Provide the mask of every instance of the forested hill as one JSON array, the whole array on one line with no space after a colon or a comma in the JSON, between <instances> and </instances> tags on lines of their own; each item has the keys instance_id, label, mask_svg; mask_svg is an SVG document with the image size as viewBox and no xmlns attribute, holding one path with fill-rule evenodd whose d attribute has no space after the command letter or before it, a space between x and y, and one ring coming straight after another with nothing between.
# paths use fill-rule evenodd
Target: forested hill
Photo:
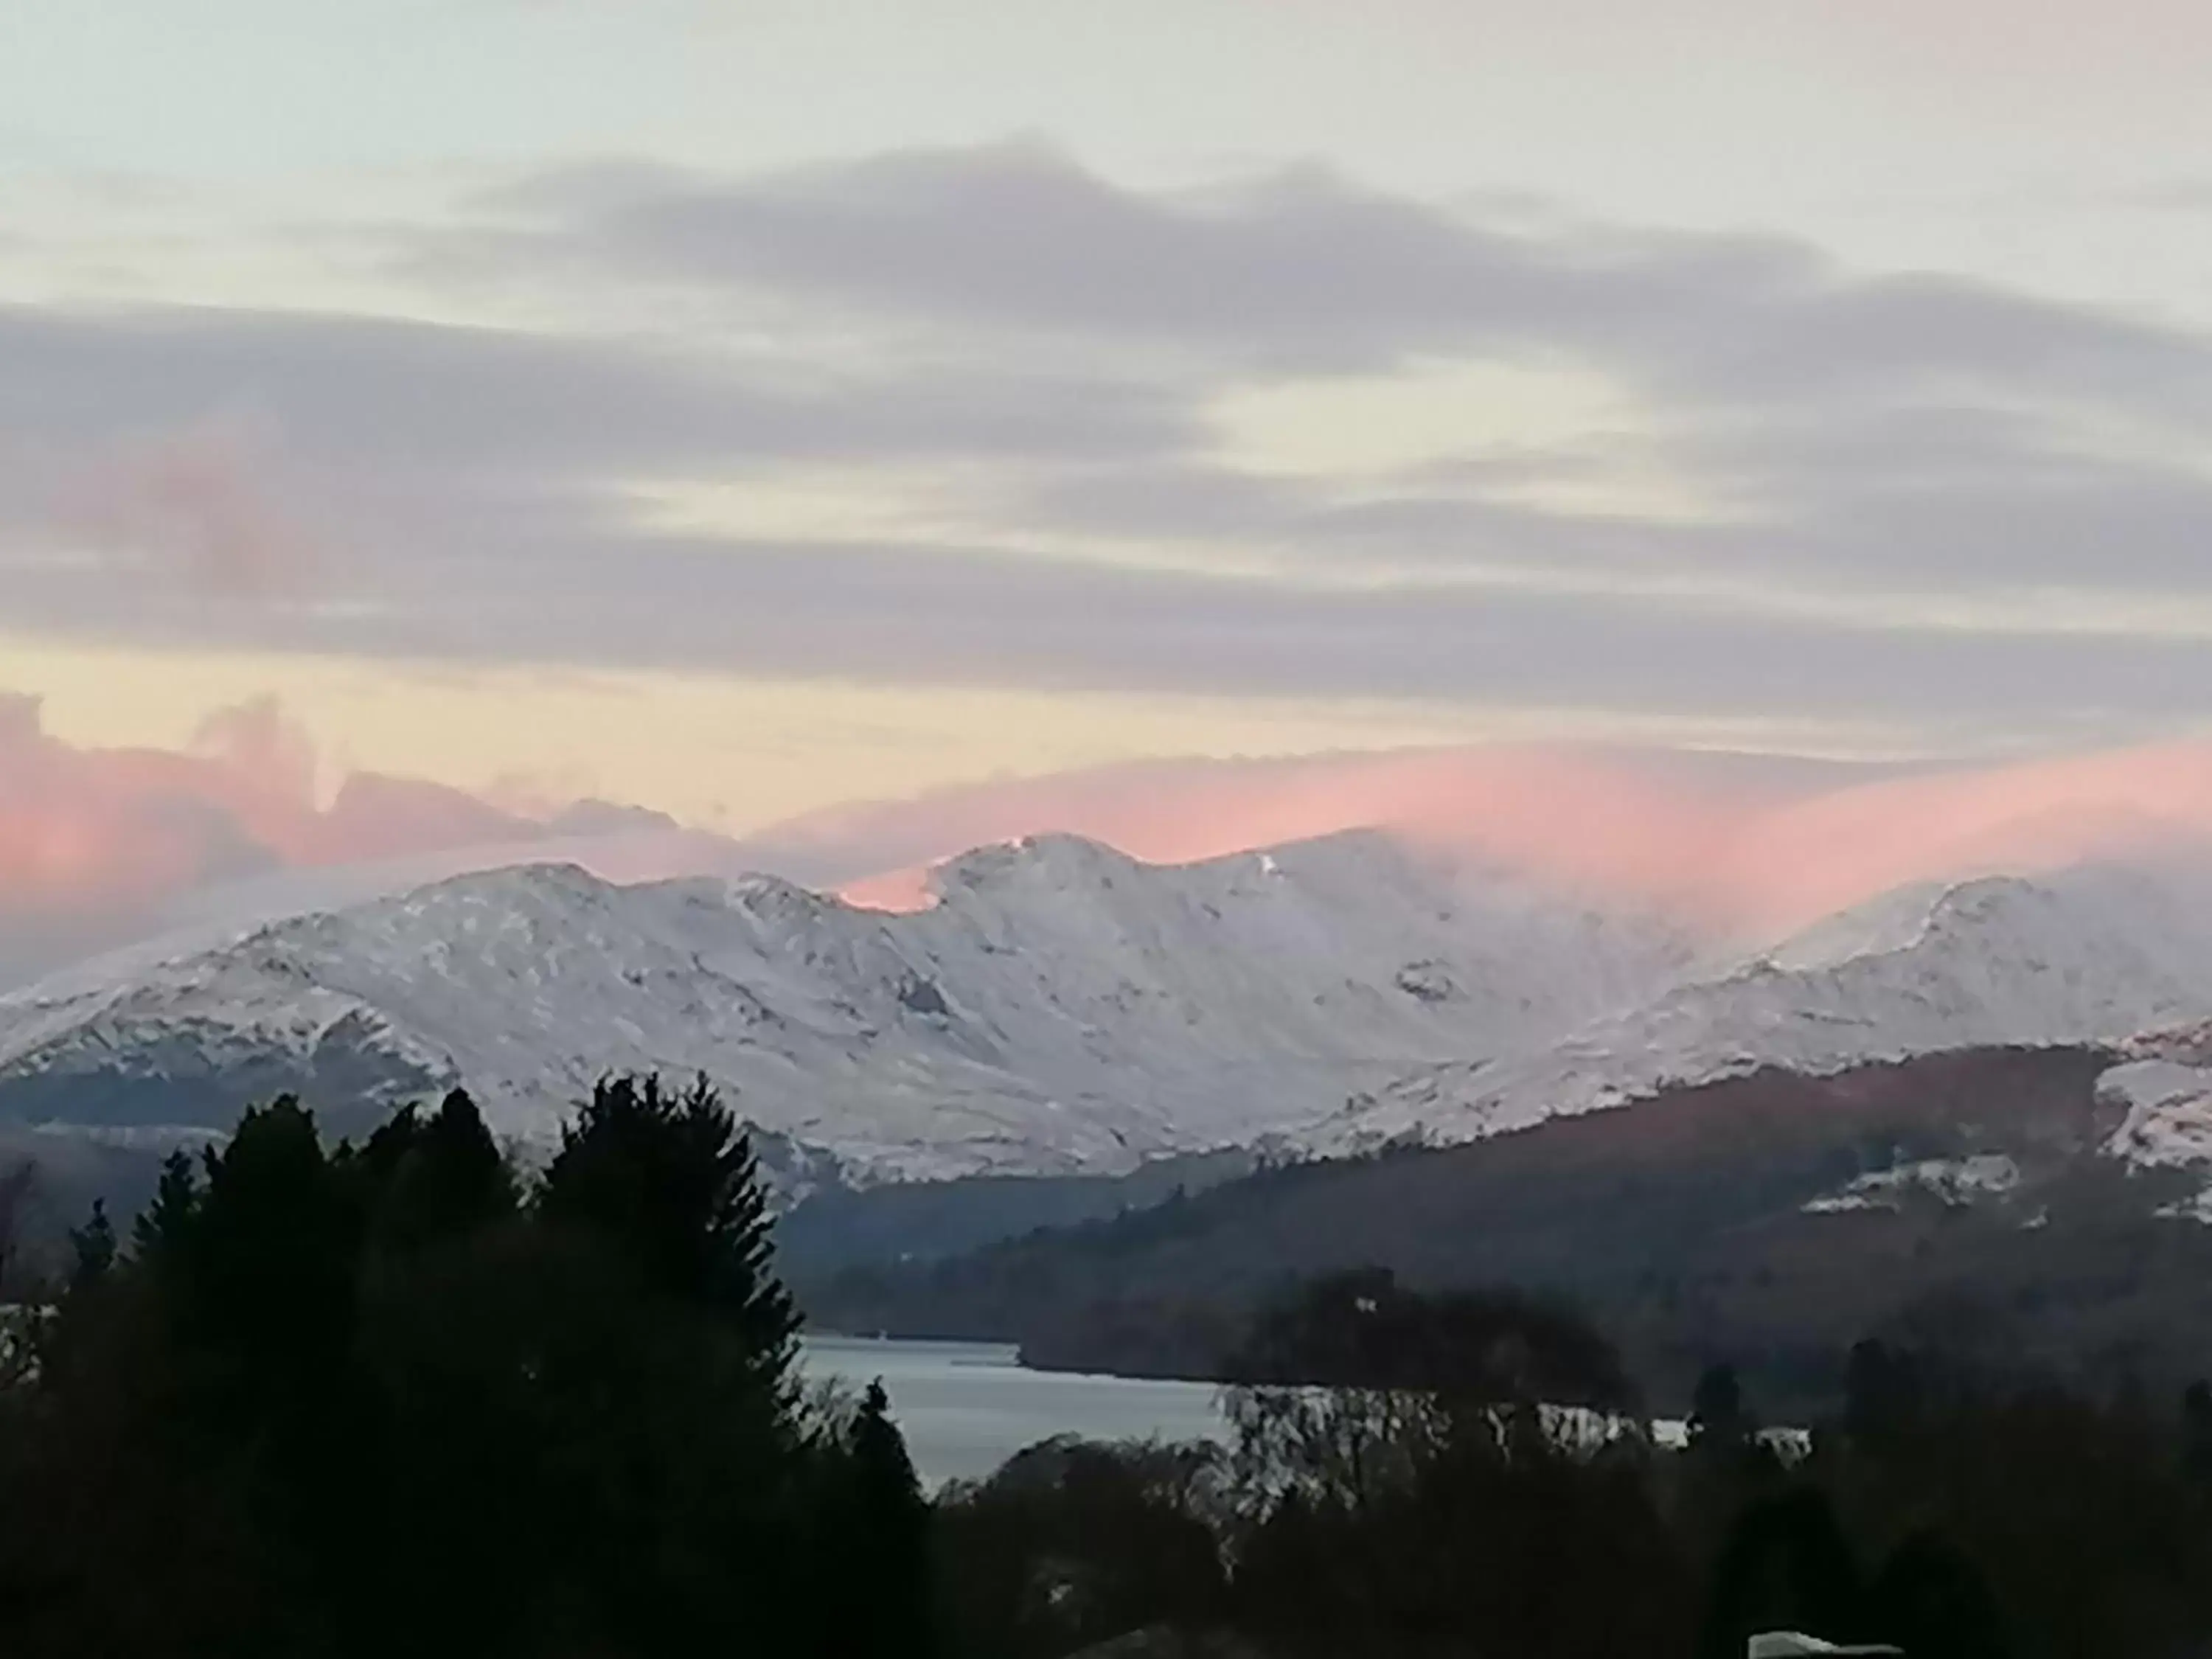
<instances>
[{"instance_id":1,"label":"forested hill","mask_svg":"<svg viewBox=\"0 0 2212 1659\"><path fill-rule=\"evenodd\" d=\"M1113 1219L1034 1233L946 1261L845 1272L799 1287L810 1316L828 1326L1021 1341L1033 1363L1137 1373L1209 1375L1251 1305L1299 1275L1373 1263L1415 1285L1504 1284L1565 1294L1622 1340L1636 1370L1678 1404L1703 1364L1726 1357L1756 1376L1765 1398L1810 1409L1834 1397L1848 1344L1868 1332L1936 1325L1949 1343L1976 1339L2069 1372L2181 1374L2212 1341L2202 1285L2212 1274L2212 1230L2166 1210L2195 1183L2102 1155L2123 1109L2094 1087L2112 1056L2088 1048L1964 1051L1815 1079L1774 1071L1671 1092L1631 1108L1562 1119L1474 1145L1276 1168Z\"/></svg>"}]
</instances>

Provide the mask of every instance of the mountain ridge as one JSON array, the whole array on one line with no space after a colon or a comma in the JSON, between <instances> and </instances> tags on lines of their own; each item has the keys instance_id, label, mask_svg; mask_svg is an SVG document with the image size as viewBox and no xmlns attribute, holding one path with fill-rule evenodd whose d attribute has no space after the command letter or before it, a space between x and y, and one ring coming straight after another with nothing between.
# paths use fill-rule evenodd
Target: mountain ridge
<instances>
[{"instance_id":1,"label":"mountain ridge","mask_svg":"<svg viewBox=\"0 0 2212 1659\"><path fill-rule=\"evenodd\" d=\"M1611 1001L1631 1003L1677 971L1687 947L1658 923L1602 915L1481 872L1445 872L1381 836L1358 833L1180 866L1151 866L1078 837L1046 837L974 852L939 869L936 905L906 916L866 910L772 877L688 878L620 887L558 864L463 875L398 897L278 923L112 984L0 997L0 1117L48 1109L74 1085L81 1118L139 1109L110 1097L118 1085L216 1079L228 1066L317 1095L325 1072L368 1078L370 1103L466 1081L504 1131L543 1139L556 1113L606 1069L700 1070L736 1088L748 1116L845 1160L862 1178L1126 1167L1150 1157L1246 1142L1322 1116L1401 1066L1567 1029Z\"/></svg>"},{"instance_id":2,"label":"mountain ridge","mask_svg":"<svg viewBox=\"0 0 2212 1659\"><path fill-rule=\"evenodd\" d=\"M1410 1074L1376 1097L1352 1103L1315 1138L1322 1150L1346 1152L1399 1139L1455 1141L1531 1125L1549 1117L1613 1107L1674 1088L1775 1066L1814 1077L1923 1054L1986 1047L2055 1047L2117 1042L2212 1015L2212 909L2195 884L2125 866L2091 864L2033 878L1999 876L1912 884L1829 918L1715 975L1670 987L1648 1005L1589 1026L1541 1053L1453 1064Z\"/></svg>"},{"instance_id":3,"label":"mountain ridge","mask_svg":"<svg viewBox=\"0 0 2212 1659\"><path fill-rule=\"evenodd\" d=\"M931 872L931 904L907 914L870 909L772 875L691 876L620 885L559 861L465 873L393 896L264 925L234 940L101 978L82 971L0 997L0 1121L97 1129L221 1128L245 1100L290 1088L347 1118L465 1083L504 1134L542 1145L567 1108L607 1071L700 1072L735 1091L740 1112L789 1146L791 1163L852 1182L1125 1171L1152 1160L1233 1148L1327 1157L1402 1140L1462 1141L1771 1065L1820 1075L1876 1060L1980 1046L2112 1044L2212 1016L2212 888L2170 872L2105 865L1899 888L1758 949L1720 948L1668 919L1564 894L1493 867L1453 864L1378 831L1353 831L1182 865L1150 865L1077 836L1038 836L975 848Z\"/></svg>"}]
</instances>

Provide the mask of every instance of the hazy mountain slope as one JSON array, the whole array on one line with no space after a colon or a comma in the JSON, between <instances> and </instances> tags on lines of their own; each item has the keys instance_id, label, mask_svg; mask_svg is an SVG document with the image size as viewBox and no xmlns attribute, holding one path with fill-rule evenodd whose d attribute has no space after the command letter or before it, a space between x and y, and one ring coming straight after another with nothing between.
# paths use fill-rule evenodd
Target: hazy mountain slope
<instances>
[{"instance_id":1,"label":"hazy mountain slope","mask_svg":"<svg viewBox=\"0 0 2212 1659\"><path fill-rule=\"evenodd\" d=\"M1672 987L1644 1006L1595 1021L1543 1051L1430 1067L1358 1103L1309 1139L1317 1150L1342 1151L1398 1138L1460 1140L1630 1100L1667 1088L1774 1066L1815 1074L1915 1054L1980 1046L2036 1046L2111 1042L2212 1012L2212 912L2197 885L2169 876L2113 867L2084 866L2035 881L2005 877L1899 890L1834 917L1723 974Z\"/></svg>"},{"instance_id":2,"label":"hazy mountain slope","mask_svg":"<svg viewBox=\"0 0 2212 1659\"><path fill-rule=\"evenodd\" d=\"M1689 953L1666 929L1592 913L1495 878L1439 873L1376 835L1354 835L1184 867L1147 867L1092 843L1058 836L974 853L940 871L936 908L906 917L860 911L767 877L613 887L570 867L542 866L457 878L400 897L276 924L238 942L101 984L70 981L0 1000L0 1118L118 1124L224 1121L242 1101L284 1086L364 1108L465 1080L509 1131L541 1136L593 1078L611 1068L702 1071L738 1090L747 1115L875 1176L1119 1168L1155 1154L1243 1142L1300 1127L1415 1065L1540 1043L1680 978Z\"/></svg>"}]
</instances>

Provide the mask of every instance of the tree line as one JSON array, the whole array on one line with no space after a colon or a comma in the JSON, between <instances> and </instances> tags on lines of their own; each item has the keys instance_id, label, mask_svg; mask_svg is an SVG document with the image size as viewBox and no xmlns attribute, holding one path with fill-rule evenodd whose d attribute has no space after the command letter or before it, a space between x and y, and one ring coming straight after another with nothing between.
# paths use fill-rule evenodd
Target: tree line
<instances>
[{"instance_id":1,"label":"tree line","mask_svg":"<svg viewBox=\"0 0 2212 1659\"><path fill-rule=\"evenodd\" d=\"M1356 1654L1382 1659L1740 1659L1753 1633L1789 1629L1841 1644L1889 1644L1927 1659L2160 1659L2212 1648L2212 1388L2160 1403L2134 1391L2093 1400L2054 1383L1872 1340L1853 1348L1843 1407L1806 1433L1765 1431L1733 1369L1716 1364L1699 1380L1685 1443L1660 1441L1615 1351L1570 1311L1511 1292L1416 1293L1373 1269L1316 1280L1265 1312L1228 1364L1226 1447L1047 1443L938 1502L939 1559L963 1654L973 1659L1047 1659L1124 1638L1127 1652L1298 1659Z\"/></svg>"},{"instance_id":2,"label":"tree line","mask_svg":"<svg viewBox=\"0 0 2212 1659\"><path fill-rule=\"evenodd\" d=\"M61 1264L0 1329L0 1652L134 1656L793 1656L1051 1659L1088 1652L1305 1659L1643 1659L1741 1655L1751 1632L1784 1627L1937 1659L2163 1659L2212 1644L2212 1388L2096 1396L1931 1348L1863 1341L1852 1351L1840 1407L1804 1435L1769 1434L1734 1370L1715 1365L1699 1381L1686 1444L1656 1436L1632 1367L1573 1310L1510 1290L1418 1292L1380 1269L1314 1279L1263 1308L1225 1355L1222 1443L1032 1446L987 1480L924 1496L880 1387L854 1400L808 1389L795 1367L799 1313L774 1270L770 1207L743 1128L711 1088L639 1078L601 1083L534 1172L504 1156L466 1094L397 1113L363 1140L328 1143L296 1100L252 1109L223 1145L171 1158L145 1210L120 1228L96 1206Z\"/></svg>"}]
</instances>

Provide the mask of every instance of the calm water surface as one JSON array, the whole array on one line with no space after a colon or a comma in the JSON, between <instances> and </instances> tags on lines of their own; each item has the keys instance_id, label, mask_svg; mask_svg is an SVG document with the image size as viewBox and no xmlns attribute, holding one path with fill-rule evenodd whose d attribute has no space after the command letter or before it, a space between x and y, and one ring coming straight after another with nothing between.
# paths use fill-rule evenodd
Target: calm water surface
<instances>
[{"instance_id":1,"label":"calm water surface","mask_svg":"<svg viewBox=\"0 0 2212 1659\"><path fill-rule=\"evenodd\" d=\"M1187 1440L1222 1435L1224 1427L1212 1385L1030 1370L1019 1365L1014 1347L993 1345L872 1340L815 1335L803 1340L802 1367L811 1378L837 1380L857 1389L880 1377L924 1486L987 1475L1017 1450L1060 1433L1104 1440L1152 1437Z\"/></svg>"}]
</instances>

